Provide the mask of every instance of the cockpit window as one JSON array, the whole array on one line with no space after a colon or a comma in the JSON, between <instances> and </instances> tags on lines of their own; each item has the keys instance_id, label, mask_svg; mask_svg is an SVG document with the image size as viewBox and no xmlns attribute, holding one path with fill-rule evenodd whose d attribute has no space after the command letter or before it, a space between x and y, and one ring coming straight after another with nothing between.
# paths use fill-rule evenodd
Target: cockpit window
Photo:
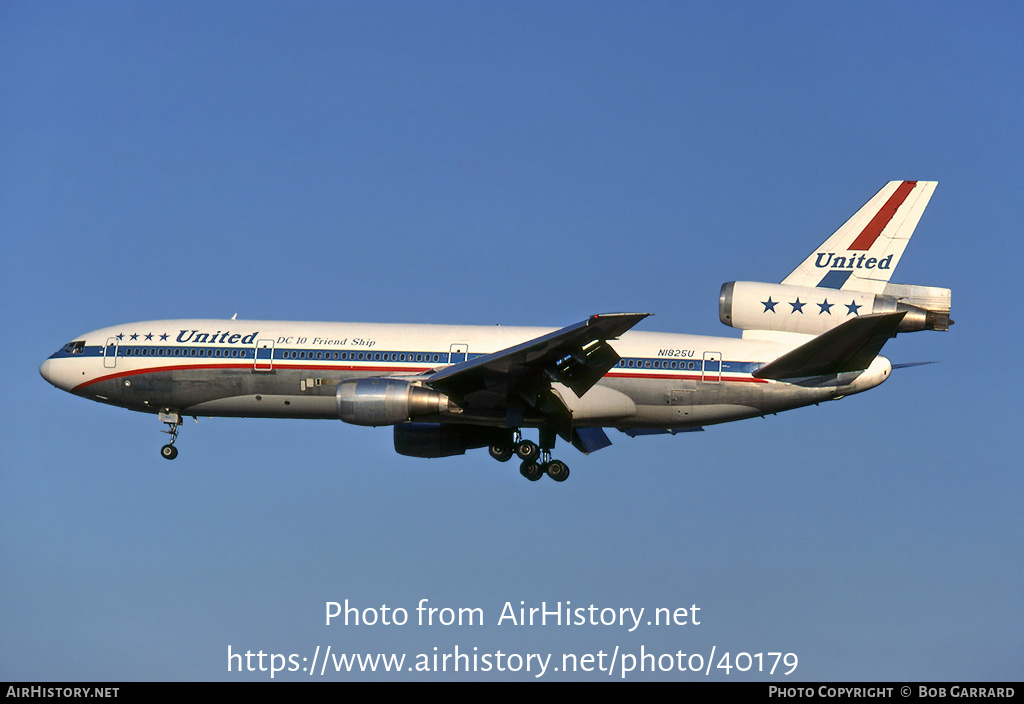
<instances>
[{"instance_id":1,"label":"cockpit window","mask_svg":"<svg viewBox=\"0 0 1024 704\"><path fill-rule=\"evenodd\" d=\"M68 343L64 348L64 352L71 354L80 354L84 353L85 341L83 340Z\"/></svg>"}]
</instances>

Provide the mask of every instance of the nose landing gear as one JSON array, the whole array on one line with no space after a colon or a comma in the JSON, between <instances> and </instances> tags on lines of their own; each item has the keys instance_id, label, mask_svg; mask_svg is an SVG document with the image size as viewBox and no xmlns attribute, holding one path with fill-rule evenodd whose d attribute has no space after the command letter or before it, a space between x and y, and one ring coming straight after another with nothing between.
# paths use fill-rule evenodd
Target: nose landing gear
<instances>
[{"instance_id":1,"label":"nose landing gear","mask_svg":"<svg viewBox=\"0 0 1024 704\"><path fill-rule=\"evenodd\" d=\"M160 453L162 457L169 460L173 460L177 457L178 451L174 444L177 437L179 427L183 424L179 413L161 412L159 416L160 421L167 425L169 429L160 431L169 435L171 440L160 449Z\"/></svg>"}]
</instances>

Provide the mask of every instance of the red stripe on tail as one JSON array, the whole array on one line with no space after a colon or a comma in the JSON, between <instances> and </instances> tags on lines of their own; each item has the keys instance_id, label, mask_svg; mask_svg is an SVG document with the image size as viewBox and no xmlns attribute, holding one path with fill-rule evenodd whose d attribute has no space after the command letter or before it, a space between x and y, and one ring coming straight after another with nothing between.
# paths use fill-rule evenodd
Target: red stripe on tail
<instances>
[{"instance_id":1,"label":"red stripe on tail","mask_svg":"<svg viewBox=\"0 0 1024 704\"><path fill-rule=\"evenodd\" d=\"M871 247L916 185L917 181L904 181L873 218L850 246L848 250L867 250Z\"/></svg>"}]
</instances>

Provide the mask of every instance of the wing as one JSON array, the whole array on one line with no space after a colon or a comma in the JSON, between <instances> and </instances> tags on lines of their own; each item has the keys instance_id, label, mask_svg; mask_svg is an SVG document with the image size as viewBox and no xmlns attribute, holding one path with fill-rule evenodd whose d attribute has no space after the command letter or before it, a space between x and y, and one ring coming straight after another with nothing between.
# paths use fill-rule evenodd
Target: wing
<instances>
[{"instance_id":1,"label":"wing","mask_svg":"<svg viewBox=\"0 0 1024 704\"><path fill-rule=\"evenodd\" d=\"M650 314L614 313L591 316L586 320L512 347L449 366L424 379L425 383L455 399L465 409L504 410L506 427L519 427L528 411L544 417L556 431L568 441L585 446L593 446L573 433L571 412L551 385L558 382L580 397L602 378L621 358L607 342L618 337Z\"/></svg>"}]
</instances>

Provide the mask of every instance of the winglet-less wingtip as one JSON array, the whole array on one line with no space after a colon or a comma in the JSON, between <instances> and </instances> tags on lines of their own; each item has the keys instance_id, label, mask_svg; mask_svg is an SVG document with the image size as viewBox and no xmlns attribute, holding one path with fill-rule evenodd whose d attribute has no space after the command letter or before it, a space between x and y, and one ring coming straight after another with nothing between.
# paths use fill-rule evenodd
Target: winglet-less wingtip
<instances>
[{"instance_id":1,"label":"winglet-less wingtip","mask_svg":"<svg viewBox=\"0 0 1024 704\"><path fill-rule=\"evenodd\" d=\"M601 337L604 339L615 339L633 327L645 318L651 315L650 313L608 313L592 315L587 322L588 326L599 325L604 333Z\"/></svg>"}]
</instances>

